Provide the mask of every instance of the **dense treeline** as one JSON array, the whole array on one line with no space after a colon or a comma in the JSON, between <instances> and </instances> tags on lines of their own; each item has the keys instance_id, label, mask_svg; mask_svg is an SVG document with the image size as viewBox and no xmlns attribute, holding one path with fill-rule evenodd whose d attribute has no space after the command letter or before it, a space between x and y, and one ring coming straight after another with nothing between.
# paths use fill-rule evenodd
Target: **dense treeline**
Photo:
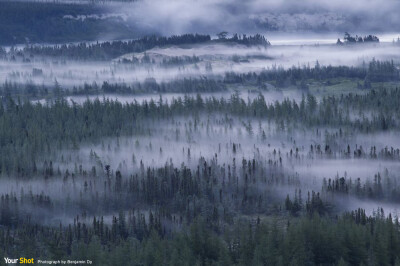
<instances>
[{"instance_id":1,"label":"dense treeline","mask_svg":"<svg viewBox=\"0 0 400 266\"><path fill-rule=\"evenodd\" d=\"M20 96L24 98L47 98L50 96L58 97L72 95L89 95L112 94L119 94L172 93L191 93L214 92L227 91L227 86L219 80L205 77L197 79L195 78L188 78L178 79L167 82L158 82L153 78L148 78L143 82L136 82L132 84L104 82L99 86L95 81L91 84L86 83L81 87L74 86L71 88L63 88L56 82L55 86L51 86L51 87L29 83L22 85L10 82L5 82L0 88L0 95L13 97Z\"/></svg>"},{"instance_id":2,"label":"dense treeline","mask_svg":"<svg viewBox=\"0 0 400 266\"><path fill-rule=\"evenodd\" d=\"M157 46L179 45L190 44L197 44L211 41L219 43L235 43L250 46L254 45L261 46L268 46L270 44L265 37L259 34L247 36L246 35L240 36L236 34L231 38L211 40L210 35L190 34L185 34L181 35L174 35L169 37L155 36L149 36L140 38L135 40L125 41L99 42L92 44L83 43L77 44L69 44L50 46L42 46L34 45L28 46L23 49L23 52L29 55L38 55L64 57L70 59L101 60L113 59L114 58L128 53L143 52Z\"/></svg>"},{"instance_id":3,"label":"dense treeline","mask_svg":"<svg viewBox=\"0 0 400 266\"><path fill-rule=\"evenodd\" d=\"M223 32L218 34L219 39L216 41L227 43L237 43L249 46L255 45L264 46L269 46L270 42L264 36L260 34L255 34L253 37L252 35L248 36L245 34L241 35L235 34L230 38L227 38L225 32Z\"/></svg>"},{"instance_id":4,"label":"dense treeline","mask_svg":"<svg viewBox=\"0 0 400 266\"><path fill-rule=\"evenodd\" d=\"M109 93L157 93L176 92L191 93L212 92L216 92L223 91L227 90L226 85L222 83L217 80L204 78L198 79L185 78L181 80L175 80L168 82L164 82L158 83L153 79L149 78L142 83L138 83L131 86L127 86L116 84L111 84L107 82L103 83L100 90L91 90L92 86L88 85L81 90L75 87L72 90L72 94L76 95L80 94L84 95L102 93L100 92Z\"/></svg>"},{"instance_id":5,"label":"dense treeline","mask_svg":"<svg viewBox=\"0 0 400 266\"><path fill-rule=\"evenodd\" d=\"M150 36L141 38L136 40L124 41L100 42L93 44L82 43L78 44L69 44L50 46L29 46L24 48L23 51L29 54L51 56L64 57L70 59L103 60L111 59L128 53L138 52L142 52L157 46L192 44L207 42L211 40L210 35L188 34L184 34L182 35L175 35L168 37Z\"/></svg>"},{"instance_id":6,"label":"dense treeline","mask_svg":"<svg viewBox=\"0 0 400 266\"><path fill-rule=\"evenodd\" d=\"M341 177L340 178L337 176L333 179L324 180L323 191L329 195L336 196L351 195L363 199L386 201L400 203L400 186L397 181L396 177L385 175L382 177L379 173L374 176L373 181L369 180L362 182L360 178L353 180L351 178Z\"/></svg>"},{"instance_id":7,"label":"dense treeline","mask_svg":"<svg viewBox=\"0 0 400 266\"><path fill-rule=\"evenodd\" d=\"M356 35L355 37L346 32L344 36L344 40L344 44L348 44L363 43L379 43L379 39L377 36L371 35L364 36L364 37ZM343 43L339 38L337 41L338 46L339 45L342 45Z\"/></svg>"},{"instance_id":8,"label":"dense treeline","mask_svg":"<svg viewBox=\"0 0 400 266\"><path fill-rule=\"evenodd\" d=\"M398 68L394 65L393 60L391 61L382 62L374 59L369 63L367 76L365 78L366 80L376 82L384 81L399 80L399 72Z\"/></svg>"},{"instance_id":9,"label":"dense treeline","mask_svg":"<svg viewBox=\"0 0 400 266\"><path fill-rule=\"evenodd\" d=\"M336 66L322 66L317 62L314 67L307 66L299 67L292 67L288 69L279 68L279 67L263 71L258 74L254 73L247 73L243 74L231 72L226 74L224 80L227 83L240 83L251 82L261 84L264 82L273 81L277 87L286 87L292 85L299 85L299 82L311 79L322 81L327 79L338 78L355 78L364 80L364 88L370 88L370 82L395 81L400 79L399 71L392 61L381 61L373 59L369 64L365 64L360 67ZM300 89L304 89L304 87L299 86Z\"/></svg>"},{"instance_id":10,"label":"dense treeline","mask_svg":"<svg viewBox=\"0 0 400 266\"><path fill-rule=\"evenodd\" d=\"M102 219L93 221L93 225L82 223L77 220L74 224L67 227L53 228L29 225L11 231L0 228L1 252L3 256L18 256L23 249L25 256L46 259L75 259L79 260L88 259L92 260L94 265L263 265L396 265L400 265L400 226L398 222L393 223L391 216L386 218L380 213L373 217L366 217L361 209L334 220L314 216L297 220L290 220L284 225L274 222L268 223L257 220L255 224L243 221L230 228L225 228L221 234L216 234L204 220L198 219L186 230L167 237L158 232L158 220L151 214L148 218L131 216L129 221L123 216L115 217L111 226L105 225ZM134 232L133 222L138 226L142 226L146 236L140 242Z\"/></svg>"}]
</instances>

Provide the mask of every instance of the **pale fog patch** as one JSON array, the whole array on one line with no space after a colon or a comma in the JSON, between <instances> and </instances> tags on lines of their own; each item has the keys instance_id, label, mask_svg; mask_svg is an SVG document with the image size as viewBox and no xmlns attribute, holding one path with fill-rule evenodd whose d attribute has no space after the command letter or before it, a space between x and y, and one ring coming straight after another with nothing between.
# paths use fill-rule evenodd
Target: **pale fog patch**
<instances>
[{"instance_id":1,"label":"pale fog patch","mask_svg":"<svg viewBox=\"0 0 400 266\"><path fill-rule=\"evenodd\" d=\"M375 174L379 172L383 172L389 168L391 173L396 173L400 170L400 166L399 162L364 159L322 159L324 160L318 159L313 162L311 162L307 165L301 165L295 166L296 171L305 176L313 177L317 178L321 180L324 178L333 178L337 175L340 177L346 177L351 178L355 181L358 177L364 181L368 179L372 180Z\"/></svg>"},{"instance_id":2,"label":"pale fog patch","mask_svg":"<svg viewBox=\"0 0 400 266\"><path fill-rule=\"evenodd\" d=\"M95 82L100 86L103 82L123 84L132 84L136 82L143 82L149 78L153 78L158 82L168 82L176 79L205 77L212 78L222 78L226 72L244 73L253 72L258 73L264 70L272 70L280 68L287 69L294 66L299 67L309 66L313 68L318 60L320 65L326 66L330 65L335 66L343 65L350 66L366 66L373 59L384 61L393 59L395 63L400 63L400 46L387 43L346 46L328 45L272 45L268 47L249 47L241 45L206 44L181 47L175 46L163 48L155 48L142 53L127 54L111 61L94 62L90 61L73 61L66 59L33 58L28 62L23 62L17 56L17 61L0 61L0 82L13 82L21 84L29 83L53 87L56 82L66 89L75 86L81 86ZM174 57L191 57L198 56L201 60L196 63L180 64L166 67L161 64L162 60ZM146 55L149 59L149 64L127 63L120 63L124 59L130 60L135 59L139 60ZM40 74L35 73L35 69L40 70Z\"/></svg>"}]
</instances>

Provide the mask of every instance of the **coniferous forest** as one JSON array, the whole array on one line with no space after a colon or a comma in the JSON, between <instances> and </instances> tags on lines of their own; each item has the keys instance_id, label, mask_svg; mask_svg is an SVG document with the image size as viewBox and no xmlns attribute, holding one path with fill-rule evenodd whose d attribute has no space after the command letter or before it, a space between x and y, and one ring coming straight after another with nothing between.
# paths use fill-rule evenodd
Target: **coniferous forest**
<instances>
[{"instance_id":1,"label":"coniferous forest","mask_svg":"<svg viewBox=\"0 0 400 266\"><path fill-rule=\"evenodd\" d=\"M344 11L340 4L312 1L294 4L251 1L247 3L148 0L132 1L4 1L0 2L0 258L0 265L11 265L32 259L34 264L51 265L321 265L400 266L400 33L394 33L400 24L392 10L400 10L399 3L380 3L358 0ZM372 10L360 8L368 3ZM385 13L387 20L377 20Z\"/></svg>"}]
</instances>

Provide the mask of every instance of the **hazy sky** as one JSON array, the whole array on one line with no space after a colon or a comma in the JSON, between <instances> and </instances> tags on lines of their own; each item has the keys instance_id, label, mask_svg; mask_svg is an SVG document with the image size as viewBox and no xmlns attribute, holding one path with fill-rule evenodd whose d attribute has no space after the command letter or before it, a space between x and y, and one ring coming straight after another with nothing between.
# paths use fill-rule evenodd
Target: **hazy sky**
<instances>
[{"instance_id":1,"label":"hazy sky","mask_svg":"<svg viewBox=\"0 0 400 266\"><path fill-rule=\"evenodd\" d=\"M345 31L370 32L397 32L400 28L400 19L398 15L400 8L400 1L355 0L351 1L339 0L335 1L321 0L306 0L302 1L288 0L251 0L247 1L231 0L205 0L201 1L189 0L177 0L173 1L161 0L142 0L132 4L124 5L117 7L113 5L113 12L124 14L124 19L134 24L142 30L152 30L164 34L176 34L186 32L201 32L216 33L222 30L233 32L278 31L290 32L297 31L304 31L319 32L326 31L341 32Z\"/></svg>"}]
</instances>

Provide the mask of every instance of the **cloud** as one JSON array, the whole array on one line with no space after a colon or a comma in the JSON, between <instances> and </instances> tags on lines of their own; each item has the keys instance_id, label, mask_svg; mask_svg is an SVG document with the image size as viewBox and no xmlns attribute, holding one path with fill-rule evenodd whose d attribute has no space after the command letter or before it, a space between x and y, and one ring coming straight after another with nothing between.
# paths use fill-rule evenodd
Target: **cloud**
<instances>
[{"instance_id":1,"label":"cloud","mask_svg":"<svg viewBox=\"0 0 400 266\"><path fill-rule=\"evenodd\" d=\"M173 1L161 0L142 0L131 4L113 5L118 11L127 14L129 21L143 31L151 31L163 34L176 34L190 32L197 32L216 33L223 30L234 32L248 32L277 30L278 31L337 31L341 32L345 30L354 31L378 31L393 32L400 24L400 19L397 13L400 8L400 1L355 0L350 3L344 0L333 1L323 0L319 1L313 0L298 1L290 0L251 0L247 1L231 0L205 0L201 1L191 0L177 0Z\"/></svg>"}]
</instances>

